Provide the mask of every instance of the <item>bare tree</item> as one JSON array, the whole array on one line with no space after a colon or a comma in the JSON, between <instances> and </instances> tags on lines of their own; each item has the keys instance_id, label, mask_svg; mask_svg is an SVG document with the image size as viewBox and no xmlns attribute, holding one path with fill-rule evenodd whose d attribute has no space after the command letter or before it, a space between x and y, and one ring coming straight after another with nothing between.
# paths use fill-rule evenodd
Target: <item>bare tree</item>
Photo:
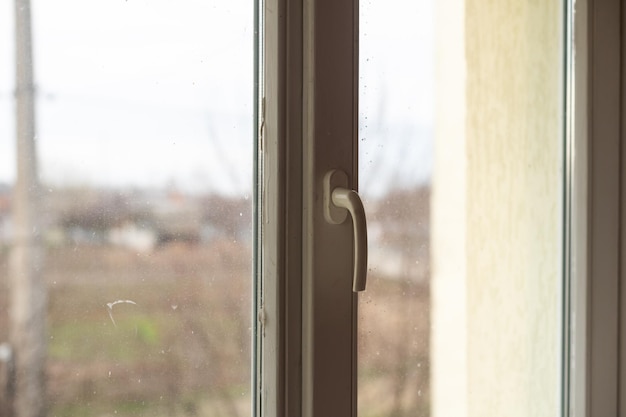
<instances>
[{"instance_id":1,"label":"bare tree","mask_svg":"<svg viewBox=\"0 0 626 417\"><path fill-rule=\"evenodd\" d=\"M10 311L10 339L14 356L15 372L13 410L15 417L42 417L46 414L45 403L45 383L44 370L46 353L45 320L47 295L41 273L42 255L40 228L38 224L39 208L39 189L35 143L35 98L33 72L30 0L15 0L16 54L16 90L17 176L14 192L13 216L15 233L11 256L10 285L11 306Z\"/></svg>"}]
</instances>

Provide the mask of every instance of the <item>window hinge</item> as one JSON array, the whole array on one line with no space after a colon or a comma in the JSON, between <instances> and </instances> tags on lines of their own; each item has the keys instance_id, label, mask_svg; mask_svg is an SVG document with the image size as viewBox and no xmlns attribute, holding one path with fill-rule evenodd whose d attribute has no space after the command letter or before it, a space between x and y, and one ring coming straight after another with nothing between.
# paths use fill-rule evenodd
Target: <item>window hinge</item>
<instances>
[{"instance_id":1,"label":"window hinge","mask_svg":"<svg viewBox=\"0 0 626 417\"><path fill-rule=\"evenodd\" d=\"M258 311L258 317L257 317L259 324L262 336L264 337L265 335L265 331L266 317L264 307L265 306L261 305Z\"/></svg>"},{"instance_id":2,"label":"window hinge","mask_svg":"<svg viewBox=\"0 0 626 417\"><path fill-rule=\"evenodd\" d=\"M259 149L261 153L262 153L264 149L265 135L265 97L263 97L261 101L260 121L259 128Z\"/></svg>"}]
</instances>

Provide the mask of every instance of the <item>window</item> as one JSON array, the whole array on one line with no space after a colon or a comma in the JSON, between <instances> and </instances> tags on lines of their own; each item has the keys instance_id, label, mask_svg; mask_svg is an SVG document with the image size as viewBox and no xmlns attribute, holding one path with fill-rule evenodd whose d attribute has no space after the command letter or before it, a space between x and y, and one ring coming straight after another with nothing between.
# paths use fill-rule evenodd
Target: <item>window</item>
<instances>
[{"instance_id":1,"label":"window","mask_svg":"<svg viewBox=\"0 0 626 417\"><path fill-rule=\"evenodd\" d=\"M598 0L537 2L462 0L374 3L270 0L254 3L148 2L33 4L38 133L44 214L36 219L46 254L39 266L50 293L47 346L50 412L56 415L133 415L386 416L617 415L622 409L622 297L622 64L624 13L618 0ZM9 277L11 244L27 207L18 204L20 184L13 184L13 136L7 116L0 148L0 205L0 276ZM358 217L336 222L325 212L338 209L329 191L343 187L358 211L358 199L348 191L357 189L368 219L369 265L366 292L355 292ZM13 96L10 70L0 71L0 118L11 112ZM0 387L11 360L25 354L0 345ZM8 338L10 315L0 309L0 343ZM11 63L10 35L0 35L0 53ZM2 281L0 305L9 305L9 287ZM405 39L403 29L419 31L415 39ZM28 97L31 84L14 95ZM29 6L18 0L18 17ZM340 179L328 187L333 169ZM24 395L20 406L34 402Z\"/></svg>"},{"instance_id":2,"label":"window","mask_svg":"<svg viewBox=\"0 0 626 417\"><path fill-rule=\"evenodd\" d=\"M532 4L469 2L439 2L435 7L439 22L437 37L447 48L437 48L437 62L444 69L437 84L439 134L449 141L436 145L451 152L436 152L435 173L444 166L454 175L437 177L439 189L433 191L433 205L449 210L431 215L435 239L446 235L452 239L434 241L433 267L440 274L437 283L431 282L430 294L440 297L431 314L434 335L429 345L437 357L430 372L428 407L435 416L458 412L462 415L509 415L513 410L520 415L554 415L567 412L569 405L569 354L572 327L562 321L570 318L570 282L585 282L586 278L570 281L567 245L572 236L565 209L570 207L569 173L574 172L567 137L570 128L563 108L570 102L566 53L569 49L569 5L559 1ZM265 388L267 415L355 415L357 408L355 303L349 280L352 245L333 233L322 216L323 178L328 169L343 167L355 189L360 181L356 173L357 114L355 100L356 6L316 3L268 2L266 9L268 89L265 94L267 159L264 164L279 181L265 206L270 208L271 256L266 257L266 293L285 301L265 319L268 329L264 362L274 373ZM411 47L398 48L401 55L411 54ZM452 279L447 289L443 288L445 273ZM361 159L358 164L366 170L369 161ZM352 228L341 226L343 233L349 236ZM388 350L380 353L387 358L393 354ZM357 297L377 297L366 293Z\"/></svg>"},{"instance_id":3,"label":"window","mask_svg":"<svg viewBox=\"0 0 626 417\"><path fill-rule=\"evenodd\" d=\"M254 2L140 1L31 1L35 88L28 79L30 59L21 60L17 73L22 84L14 88L14 50L27 57L28 45L24 28L28 23L29 2L5 2L1 5L0 82L0 343L11 341L17 370L16 416L41 415L32 408L43 407L49 416L227 415L251 416L252 274L252 167L254 127L253 64ZM19 237L24 227L20 215L31 210L22 201L24 182L16 181L16 156L39 163L39 207L36 215L25 220L40 231L41 259L33 258ZM26 130L36 129L37 158L15 148L15 131L31 140L33 135L14 125L14 89L19 105L32 98L35 102L35 123L27 123ZM39 299L24 296L27 305L17 303L29 273L48 290L47 307L42 299L37 322L47 321L47 329L18 321L18 311L29 315ZM28 370L37 370L26 343L20 344L24 334L37 338L38 353L45 353L46 397L25 384ZM39 266L39 270L17 271L9 260L25 252L26 267ZM3 382L7 367L0 365Z\"/></svg>"}]
</instances>

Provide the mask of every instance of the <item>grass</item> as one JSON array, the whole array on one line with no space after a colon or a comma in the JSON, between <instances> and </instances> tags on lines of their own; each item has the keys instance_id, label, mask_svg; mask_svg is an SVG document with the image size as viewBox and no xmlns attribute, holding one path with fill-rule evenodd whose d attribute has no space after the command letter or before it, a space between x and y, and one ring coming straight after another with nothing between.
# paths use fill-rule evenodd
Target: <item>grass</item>
<instances>
[{"instance_id":1,"label":"grass","mask_svg":"<svg viewBox=\"0 0 626 417\"><path fill-rule=\"evenodd\" d=\"M165 416L166 414L163 406L150 404L143 401L131 401L127 402L119 402L110 406L99 402L93 404L89 403L75 403L65 404L58 406L53 406L48 414L52 417L78 417L114 416L135 415Z\"/></svg>"},{"instance_id":2,"label":"grass","mask_svg":"<svg viewBox=\"0 0 626 417\"><path fill-rule=\"evenodd\" d=\"M116 320L117 327L112 322L96 323L84 321L64 322L57 325L53 324L50 329L49 356L52 360L58 359L62 360L69 359L81 361L98 359L129 363L140 359L145 356L146 352L157 347L160 339L160 325L157 319L151 318L141 315L135 315Z\"/></svg>"},{"instance_id":3,"label":"grass","mask_svg":"<svg viewBox=\"0 0 626 417\"><path fill-rule=\"evenodd\" d=\"M250 272L245 247L221 243L205 247L168 247L151 254L139 254L108 247L55 248L48 253L45 274L49 289L48 327L49 336L48 385L51 417L122 417L139 416L166 417L194 415L241 417L249 414L250 310ZM428 387L427 365L418 371L418 364L428 362L428 287L371 277L360 310L362 332L359 342L361 400L363 415L389 417L394 377L400 367L410 373L402 402L405 411L420 410L418 416L427 416L428 396L416 397L417 387ZM0 340L6 336L7 316L0 309ZM6 254L0 256L0 276L6 276ZM137 304L117 303L110 312L106 303L129 299ZM7 300L6 288L0 285L0 304Z\"/></svg>"}]
</instances>

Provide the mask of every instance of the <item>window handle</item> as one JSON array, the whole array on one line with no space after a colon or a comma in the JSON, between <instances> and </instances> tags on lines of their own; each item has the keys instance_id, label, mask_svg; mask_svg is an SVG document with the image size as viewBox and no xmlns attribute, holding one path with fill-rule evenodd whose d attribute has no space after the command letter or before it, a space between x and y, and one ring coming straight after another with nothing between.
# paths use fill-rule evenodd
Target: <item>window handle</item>
<instances>
[{"instance_id":1,"label":"window handle","mask_svg":"<svg viewBox=\"0 0 626 417\"><path fill-rule=\"evenodd\" d=\"M353 291L356 292L365 290L367 274L367 259L368 251L366 218L363 204L361 199L356 191L348 188L348 178L345 172L338 170L331 170L325 175L324 182L324 197L325 217L328 223L335 224L340 224L344 222L348 212L351 214L354 235L353 278Z\"/></svg>"}]
</instances>

